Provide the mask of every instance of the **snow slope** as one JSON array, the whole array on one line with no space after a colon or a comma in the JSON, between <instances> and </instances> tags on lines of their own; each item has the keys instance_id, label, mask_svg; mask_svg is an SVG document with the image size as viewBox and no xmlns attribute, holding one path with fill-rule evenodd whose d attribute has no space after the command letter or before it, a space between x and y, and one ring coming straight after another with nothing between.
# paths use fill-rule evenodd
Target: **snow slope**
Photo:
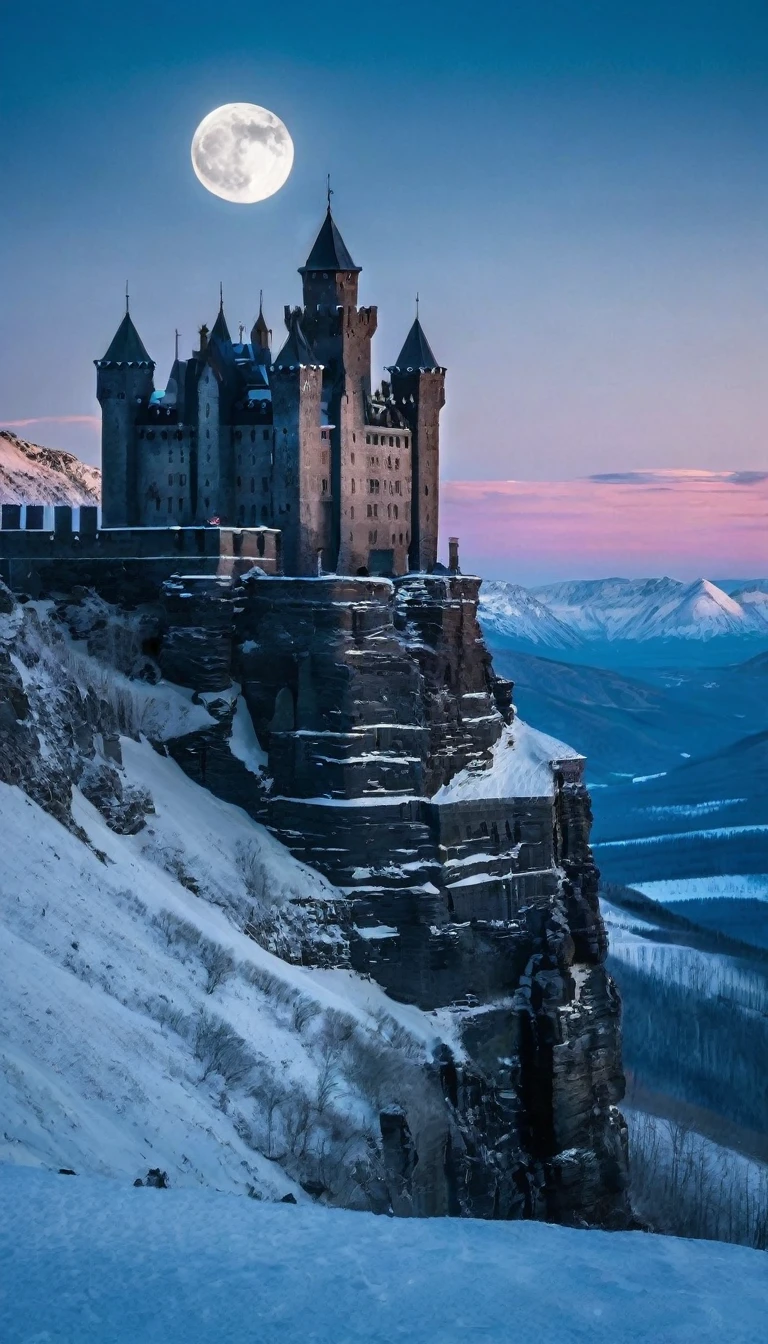
<instances>
[{"instance_id":1,"label":"snow slope","mask_svg":"<svg viewBox=\"0 0 768 1344\"><path fill-rule=\"evenodd\" d=\"M0 430L0 503L96 505L100 504L101 474L98 469L85 464L72 454L60 450L47 448L27 441L8 430Z\"/></svg>"},{"instance_id":2,"label":"snow slope","mask_svg":"<svg viewBox=\"0 0 768 1344\"><path fill-rule=\"evenodd\" d=\"M503 1344L532 1339L559 1344L752 1344L765 1334L766 1257L743 1247L635 1233L585 1232L541 1224L468 1221L451 1219L399 1220L337 1210L264 1204L201 1191L136 1189L97 1178L67 1177L0 1167L0 1333L6 1344L57 1341L90 1344L312 1344L462 1344L476 1338Z\"/></svg>"},{"instance_id":3,"label":"snow slope","mask_svg":"<svg viewBox=\"0 0 768 1344\"><path fill-rule=\"evenodd\" d=\"M433 801L443 804L469 800L553 797L555 789L553 763L569 760L584 761L583 757L569 746L532 727L516 717L512 726L504 730L492 750L492 766L478 769L469 766L459 772L433 795Z\"/></svg>"},{"instance_id":4,"label":"snow slope","mask_svg":"<svg viewBox=\"0 0 768 1344\"><path fill-rule=\"evenodd\" d=\"M117 835L75 790L73 816L87 836L87 845L16 788L0 784L0 1070L0 1157L7 1162L51 1168L67 1167L131 1181L159 1165L176 1185L202 1185L274 1199L291 1190L302 1200L287 1131L302 1107L315 1106L322 1070L333 1070L315 1140L333 1127L354 1154L379 1114L361 1082L360 1053L370 1049L385 1067L392 1029L397 1022L408 1045L395 1056L401 1071L429 1055L440 1038L454 1042L447 1021L395 1004L375 985L343 969L309 971L275 957L241 931L261 889L284 916L290 936L292 901L300 901L302 919L341 898L320 875L299 863L243 811L219 800L189 780L175 763L143 743L121 740L127 781L151 792L155 810L137 835ZM236 1037L231 1059L217 1068L199 1028L211 1023ZM354 1031L357 1054L354 1069L341 1049L329 1055L340 1023Z\"/></svg>"},{"instance_id":5,"label":"snow slope","mask_svg":"<svg viewBox=\"0 0 768 1344\"><path fill-rule=\"evenodd\" d=\"M481 591L481 616L488 634L546 647L571 649L595 641L709 640L714 638L765 635L768 630L768 595L758 591L730 596L706 578L687 583L666 578L633 580L619 578L569 582L525 590L516 585L499 582L485 585Z\"/></svg>"}]
</instances>

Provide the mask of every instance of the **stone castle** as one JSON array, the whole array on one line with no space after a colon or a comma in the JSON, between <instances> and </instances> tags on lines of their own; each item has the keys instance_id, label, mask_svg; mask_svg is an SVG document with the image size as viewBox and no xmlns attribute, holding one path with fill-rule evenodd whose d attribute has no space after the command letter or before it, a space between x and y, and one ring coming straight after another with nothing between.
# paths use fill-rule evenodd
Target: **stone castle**
<instances>
[{"instance_id":1,"label":"stone castle","mask_svg":"<svg viewBox=\"0 0 768 1344\"><path fill-rule=\"evenodd\" d=\"M372 390L371 344L377 325L376 307L358 307L359 266L354 263L332 215L329 201L326 218L302 268L303 307L285 307L287 338L277 354L271 353L271 335L261 309L247 341L232 341L221 303L213 329L200 328L199 348L185 361L176 357L165 390L155 389L154 365L127 310L105 356L96 362L98 399L102 408L103 527L222 526L279 529L282 571L291 576L312 576L325 570L350 575L401 575L409 571L432 571L437 560L440 412L444 403L445 371L433 354L417 316L386 382Z\"/></svg>"}]
</instances>

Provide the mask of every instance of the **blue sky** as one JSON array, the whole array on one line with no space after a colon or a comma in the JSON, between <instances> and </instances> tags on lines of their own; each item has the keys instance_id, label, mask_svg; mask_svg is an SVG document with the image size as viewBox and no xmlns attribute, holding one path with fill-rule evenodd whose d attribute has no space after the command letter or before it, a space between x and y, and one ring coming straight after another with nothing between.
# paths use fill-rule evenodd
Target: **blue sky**
<instances>
[{"instance_id":1,"label":"blue sky","mask_svg":"<svg viewBox=\"0 0 768 1344\"><path fill-rule=\"evenodd\" d=\"M283 303L297 301L301 265L323 215L325 173L331 171L336 216L362 275L361 300L380 304L377 373L396 353L411 320L416 289L427 334L449 373L443 463L447 479L566 479L601 472L650 468L761 469L766 459L768 328L768 9L759 0L648 2L539 0L473 6L394 1L384 8L351 3L266 7L136 1L119 5L44 2L0 17L4 129L0 279L6 336L0 374L0 418L55 417L27 435L95 456L97 437L88 423L57 419L95 414L93 358L102 354L121 315L124 282L129 277L135 321L163 376L172 359L174 326L190 348L198 325L213 318L221 279L230 326L252 322L262 286L269 322L279 330ZM198 120L219 103L240 100L261 102L285 119L297 147L293 175L282 192L258 206L233 206L206 193L190 170L189 143Z\"/></svg>"}]
</instances>

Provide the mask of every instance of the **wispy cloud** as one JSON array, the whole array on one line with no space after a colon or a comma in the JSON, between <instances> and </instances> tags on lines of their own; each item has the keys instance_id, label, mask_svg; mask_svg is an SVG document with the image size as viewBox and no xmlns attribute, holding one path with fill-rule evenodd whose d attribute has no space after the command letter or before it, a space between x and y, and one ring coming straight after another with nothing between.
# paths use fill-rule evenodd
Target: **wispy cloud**
<instances>
[{"instance_id":1,"label":"wispy cloud","mask_svg":"<svg viewBox=\"0 0 768 1344\"><path fill-rule=\"evenodd\" d=\"M10 420L0 420L0 428L25 428L41 424L70 425L83 424L95 429L99 428L101 424L100 416L90 415L62 415L60 416L41 416Z\"/></svg>"},{"instance_id":2,"label":"wispy cloud","mask_svg":"<svg viewBox=\"0 0 768 1344\"><path fill-rule=\"evenodd\" d=\"M670 572L683 578L702 575L768 576L768 473L665 469L610 473L568 481L510 481L446 482L442 490L444 535L460 535L463 566L493 577L511 577L524 582L569 576L594 577L607 574L648 575Z\"/></svg>"}]
</instances>

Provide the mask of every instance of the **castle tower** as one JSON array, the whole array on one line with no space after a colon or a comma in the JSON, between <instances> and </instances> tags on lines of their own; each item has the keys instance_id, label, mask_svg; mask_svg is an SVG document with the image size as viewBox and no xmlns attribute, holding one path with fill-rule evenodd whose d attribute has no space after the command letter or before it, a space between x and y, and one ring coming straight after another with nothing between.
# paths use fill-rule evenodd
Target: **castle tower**
<instances>
[{"instance_id":1,"label":"castle tower","mask_svg":"<svg viewBox=\"0 0 768 1344\"><path fill-rule=\"evenodd\" d=\"M393 394L397 407L405 417L412 431L412 474L410 567L412 571L429 572L437 561L439 514L439 416L445 401L445 368L439 365L426 338L417 314L395 365L390 367Z\"/></svg>"},{"instance_id":2,"label":"castle tower","mask_svg":"<svg viewBox=\"0 0 768 1344\"><path fill-rule=\"evenodd\" d=\"M326 216L306 263L301 269L304 305L300 323L317 361L323 366L323 400L329 426L330 455L331 523L330 565L340 572L354 574L368 565L370 542L363 509L352 501L358 477L363 478L366 406L371 390L371 342L377 326L376 307L357 308L360 267L356 266L334 220L329 203ZM290 321L290 310L286 310L286 322Z\"/></svg>"},{"instance_id":3,"label":"castle tower","mask_svg":"<svg viewBox=\"0 0 768 1344\"><path fill-rule=\"evenodd\" d=\"M104 357L94 362L97 370L97 397L102 409L102 522L105 527L138 525L140 521L137 493L138 468L135 426L137 418L145 412L154 388L154 363L149 356L130 316L126 296L126 312Z\"/></svg>"},{"instance_id":4,"label":"castle tower","mask_svg":"<svg viewBox=\"0 0 768 1344\"><path fill-rule=\"evenodd\" d=\"M263 314L263 295L260 291L259 312L250 334L251 343L255 357L264 357L264 364L268 367L271 362L270 354L271 334Z\"/></svg>"},{"instance_id":5,"label":"castle tower","mask_svg":"<svg viewBox=\"0 0 768 1344\"><path fill-rule=\"evenodd\" d=\"M272 481L273 525L281 529L283 562L287 574L316 576L320 564L327 569L331 563L331 506L329 442L321 425L321 410L323 371L303 332L299 312L295 309L290 318L288 337L272 368L272 391L274 454Z\"/></svg>"}]
</instances>

